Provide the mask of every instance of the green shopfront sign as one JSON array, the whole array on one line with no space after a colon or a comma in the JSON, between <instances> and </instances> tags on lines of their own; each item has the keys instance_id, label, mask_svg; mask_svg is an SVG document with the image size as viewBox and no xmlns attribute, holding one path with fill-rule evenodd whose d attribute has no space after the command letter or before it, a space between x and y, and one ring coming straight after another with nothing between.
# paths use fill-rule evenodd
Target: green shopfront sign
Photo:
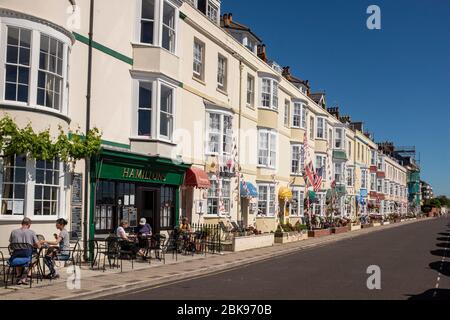
<instances>
[{"instance_id":1,"label":"green shopfront sign","mask_svg":"<svg viewBox=\"0 0 450 320\"><path fill-rule=\"evenodd\" d=\"M112 163L102 163L99 179L107 179L123 181L129 181L160 184L171 185L182 185L184 177L183 173L165 171L164 168L159 167L123 165Z\"/></svg>"},{"instance_id":2,"label":"green shopfront sign","mask_svg":"<svg viewBox=\"0 0 450 320\"><path fill-rule=\"evenodd\" d=\"M139 155L135 155L130 153L116 152L108 150L104 150L96 163L96 178L103 179L143 183L148 183L166 185L181 186L184 182L185 173L190 167L190 165L184 164L176 164L167 159L159 158L152 158Z\"/></svg>"}]
</instances>

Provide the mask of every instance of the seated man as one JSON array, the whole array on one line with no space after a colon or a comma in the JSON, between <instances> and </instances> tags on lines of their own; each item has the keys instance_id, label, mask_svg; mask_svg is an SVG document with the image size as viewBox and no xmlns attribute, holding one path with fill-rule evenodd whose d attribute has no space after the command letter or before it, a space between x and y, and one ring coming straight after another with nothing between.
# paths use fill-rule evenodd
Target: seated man
<instances>
[{"instance_id":1,"label":"seated man","mask_svg":"<svg viewBox=\"0 0 450 320\"><path fill-rule=\"evenodd\" d=\"M29 218L25 218L22 220L21 229L13 230L10 235L9 242L11 244L28 244L36 248L40 248L41 246L34 231L30 229L31 227L31 221ZM14 265L19 259L24 260L23 263L25 265L28 259L28 264L31 263L32 254L33 254L32 250L28 249L19 249L14 250L9 261L10 265ZM16 274L18 275L17 284L20 285L22 284L27 285L27 276L30 276L30 269L28 274L24 274L24 267L16 267Z\"/></svg>"}]
</instances>

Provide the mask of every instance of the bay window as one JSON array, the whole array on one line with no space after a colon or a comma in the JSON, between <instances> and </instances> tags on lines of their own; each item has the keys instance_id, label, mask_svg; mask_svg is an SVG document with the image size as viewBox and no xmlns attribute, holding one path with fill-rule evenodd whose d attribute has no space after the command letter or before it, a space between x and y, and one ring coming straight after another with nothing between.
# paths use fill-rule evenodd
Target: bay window
<instances>
[{"instance_id":1,"label":"bay window","mask_svg":"<svg viewBox=\"0 0 450 320\"><path fill-rule=\"evenodd\" d=\"M334 148L340 150L345 150L345 144L344 133L344 129L342 128L336 128L335 131Z\"/></svg>"},{"instance_id":2,"label":"bay window","mask_svg":"<svg viewBox=\"0 0 450 320\"><path fill-rule=\"evenodd\" d=\"M264 108L272 109L274 110L278 110L278 82L270 78L262 78L261 83L261 106Z\"/></svg>"},{"instance_id":3,"label":"bay window","mask_svg":"<svg viewBox=\"0 0 450 320\"><path fill-rule=\"evenodd\" d=\"M30 72L31 38L31 31L26 29L7 26L7 40L6 63L5 67L6 69L5 95L5 100L23 102L27 103L29 100Z\"/></svg>"},{"instance_id":4,"label":"bay window","mask_svg":"<svg viewBox=\"0 0 450 320\"><path fill-rule=\"evenodd\" d=\"M264 129L260 129L258 135L258 165L262 167L275 168L276 164L277 150L277 135L275 131Z\"/></svg>"},{"instance_id":5,"label":"bay window","mask_svg":"<svg viewBox=\"0 0 450 320\"><path fill-rule=\"evenodd\" d=\"M336 184L341 184L345 183L344 180L344 167L345 167L344 163L340 162L341 163L335 163L334 166L334 171L335 175L334 177Z\"/></svg>"},{"instance_id":6,"label":"bay window","mask_svg":"<svg viewBox=\"0 0 450 320\"><path fill-rule=\"evenodd\" d=\"M295 217L303 217L304 215L304 199L305 199L304 195L304 191L300 191L300 189L295 187L292 191L293 194L293 198L292 203L290 207L290 216Z\"/></svg>"},{"instance_id":7,"label":"bay window","mask_svg":"<svg viewBox=\"0 0 450 320\"><path fill-rule=\"evenodd\" d=\"M315 136L314 134L315 130L314 125L315 127L315 122L314 117L311 117L310 120L310 129L309 127L310 133L310 139L313 140L314 140Z\"/></svg>"},{"instance_id":8,"label":"bay window","mask_svg":"<svg viewBox=\"0 0 450 320\"><path fill-rule=\"evenodd\" d=\"M64 208L63 186L64 168L63 163L57 159L49 161L35 160L24 155L0 156L0 219L16 216L36 217L34 219L51 218L63 216Z\"/></svg>"},{"instance_id":9,"label":"bay window","mask_svg":"<svg viewBox=\"0 0 450 320\"><path fill-rule=\"evenodd\" d=\"M368 174L367 170L363 169L362 171L361 169L361 188L363 189L367 189L368 187Z\"/></svg>"},{"instance_id":10,"label":"bay window","mask_svg":"<svg viewBox=\"0 0 450 320\"><path fill-rule=\"evenodd\" d=\"M322 175L323 180L326 180L326 167L327 157L323 155L316 155L316 160L315 167L316 171L322 169Z\"/></svg>"},{"instance_id":11,"label":"bay window","mask_svg":"<svg viewBox=\"0 0 450 320\"><path fill-rule=\"evenodd\" d=\"M289 100L285 100L284 115L284 125L285 127L289 127L290 125L290 114L291 104ZM295 111L294 112L295 114Z\"/></svg>"},{"instance_id":12,"label":"bay window","mask_svg":"<svg viewBox=\"0 0 450 320\"><path fill-rule=\"evenodd\" d=\"M175 102L175 87L158 79L153 80L136 80L137 119L135 127L135 133L139 137L143 137L159 139L170 141L172 138L174 128Z\"/></svg>"},{"instance_id":13,"label":"bay window","mask_svg":"<svg viewBox=\"0 0 450 320\"><path fill-rule=\"evenodd\" d=\"M258 184L258 216L274 217L276 208L276 198L275 185L269 184Z\"/></svg>"},{"instance_id":14,"label":"bay window","mask_svg":"<svg viewBox=\"0 0 450 320\"><path fill-rule=\"evenodd\" d=\"M381 194L383 193L383 179L377 179L377 192Z\"/></svg>"},{"instance_id":15,"label":"bay window","mask_svg":"<svg viewBox=\"0 0 450 320\"><path fill-rule=\"evenodd\" d=\"M159 133L161 137L168 140L172 140L173 126L173 119L174 115L173 110L173 101L174 89L165 85L161 84L160 89L160 129Z\"/></svg>"},{"instance_id":16,"label":"bay window","mask_svg":"<svg viewBox=\"0 0 450 320\"><path fill-rule=\"evenodd\" d=\"M376 173L371 173L370 178L371 176L370 187L370 191L375 191L377 190L376 185L377 180L376 177Z\"/></svg>"},{"instance_id":17,"label":"bay window","mask_svg":"<svg viewBox=\"0 0 450 320\"><path fill-rule=\"evenodd\" d=\"M166 0L142 0L141 3L140 28L140 43L148 44L161 47L173 53L176 51L176 41L178 8L170 2Z\"/></svg>"},{"instance_id":18,"label":"bay window","mask_svg":"<svg viewBox=\"0 0 450 320\"><path fill-rule=\"evenodd\" d=\"M377 166L378 161L377 160L377 151L375 150L371 150L371 161L370 161L372 166Z\"/></svg>"},{"instance_id":19,"label":"bay window","mask_svg":"<svg viewBox=\"0 0 450 320\"><path fill-rule=\"evenodd\" d=\"M297 144L293 144L291 147L291 174L294 175L301 175L304 169L304 154L303 145Z\"/></svg>"},{"instance_id":20,"label":"bay window","mask_svg":"<svg viewBox=\"0 0 450 320\"><path fill-rule=\"evenodd\" d=\"M346 178L347 182L347 187L353 187L354 185L354 168L352 167L347 167L347 174Z\"/></svg>"},{"instance_id":21,"label":"bay window","mask_svg":"<svg viewBox=\"0 0 450 320\"><path fill-rule=\"evenodd\" d=\"M207 207L207 211L208 215L226 215L230 213L231 189L231 184L230 180L220 179L219 180L215 179L210 179L211 186L208 192Z\"/></svg>"},{"instance_id":22,"label":"bay window","mask_svg":"<svg viewBox=\"0 0 450 320\"><path fill-rule=\"evenodd\" d=\"M6 103L10 102L21 105L54 111L61 113L66 113L67 71L68 54L71 41L68 36L45 25L34 22L4 17L0 17L0 33L5 35L0 41L0 60L3 66L0 70L0 77L5 80L0 85L1 96L0 101ZM21 23L27 27L20 27Z\"/></svg>"},{"instance_id":23,"label":"bay window","mask_svg":"<svg viewBox=\"0 0 450 320\"><path fill-rule=\"evenodd\" d=\"M232 116L227 114L211 112L207 112L207 125L208 129L207 136L207 155L216 155L220 156L227 155L231 155L233 146L232 145L233 137L232 120Z\"/></svg>"}]
</instances>

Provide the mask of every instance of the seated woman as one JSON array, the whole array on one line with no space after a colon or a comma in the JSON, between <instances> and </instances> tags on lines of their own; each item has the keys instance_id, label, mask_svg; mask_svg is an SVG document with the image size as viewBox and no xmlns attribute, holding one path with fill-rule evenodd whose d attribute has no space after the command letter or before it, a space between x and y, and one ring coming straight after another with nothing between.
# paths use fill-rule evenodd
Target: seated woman
<instances>
[{"instance_id":1,"label":"seated woman","mask_svg":"<svg viewBox=\"0 0 450 320\"><path fill-rule=\"evenodd\" d=\"M70 256L70 239L69 234L65 228L68 223L65 219L58 219L56 222L56 227L58 231L59 229L59 234L55 234L55 240L51 241L41 240L41 244L44 245L49 246L46 254L44 258L44 261L48 268L49 268L50 272L47 276L47 278L52 279L60 278L57 272L54 267L54 261L57 260L61 261L65 261L69 260Z\"/></svg>"},{"instance_id":2,"label":"seated woman","mask_svg":"<svg viewBox=\"0 0 450 320\"><path fill-rule=\"evenodd\" d=\"M128 221L124 220L122 220L119 226L116 231L116 236L119 237L121 250L131 252L132 256L137 256L135 255L143 256L144 254L143 250L139 249L134 241L135 240L130 239L128 235L125 230L129 225Z\"/></svg>"},{"instance_id":3,"label":"seated woman","mask_svg":"<svg viewBox=\"0 0 450 320\"><path fill-rule=\"evenodd\" d=\"M191 232L191 227L187 218L183 218L182 221L181 225L180 226L180 230L182 233L187 232L187 233Z\"/></svg>"},{"instance_id":4,"label":"seated woman","mask_svg":"<svg viewBox=\"0 0 450 320\"><path fill-rule=\"evenodd\" d=\"M149 248L149 242L152 236L152 229L145 218L141 218L143 219L140 219L139 225L136 229L136 234L137 234L140 251L141 255L144 255L146 250Z\"/></svg>"}]
</instances>

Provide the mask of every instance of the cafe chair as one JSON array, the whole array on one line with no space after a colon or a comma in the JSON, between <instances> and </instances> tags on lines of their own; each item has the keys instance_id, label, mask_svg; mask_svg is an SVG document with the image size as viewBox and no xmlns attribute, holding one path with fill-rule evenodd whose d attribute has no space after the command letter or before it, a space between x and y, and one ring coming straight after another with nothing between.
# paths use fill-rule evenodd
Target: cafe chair
<instances>
[{"instance_id":1,"label":"cafe chair","mask_svg":"<svg viewBox=\"0 0 450 320\"><path fill-rule=\"evenodd\" d=\"M16 274L16 268L20 267L23 268L21 276L24 272L28 273L30 270L30 288L32 287L33 275L33 245L26 243L11 243L8 248L10 255L10 257L7 262L8 268L6 277L5 282L5 288L7 288L8 280L11 275L11 283L13 286ZM21 257L17 256L17 251L21 251ZM16 255L13 253L16 252Z\"/></svg>"}]
</instances>

